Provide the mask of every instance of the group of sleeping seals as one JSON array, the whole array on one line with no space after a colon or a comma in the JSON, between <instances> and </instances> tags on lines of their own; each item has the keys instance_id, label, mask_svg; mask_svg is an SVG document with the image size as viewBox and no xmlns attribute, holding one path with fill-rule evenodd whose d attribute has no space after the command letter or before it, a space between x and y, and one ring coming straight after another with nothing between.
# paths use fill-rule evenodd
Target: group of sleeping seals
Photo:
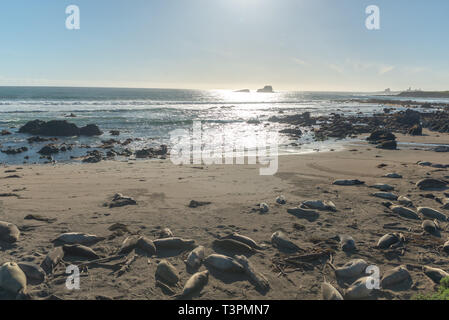
<instances>
[{"instance_id":1,"label":"group of sleeping seals","mask_svg":"<svg viewBox=\"0 0 449 320\"><path fill-rule=\"evenodd\" d=\"M364 259L356 259L351 261L350 261L341 267L337 268L330 264L334 270L337 278L356 279L342 294L336 288L326 281L322 285L322 295L324 300L362 299L369 298L375 288L373 281L374 280L371 275L366 275L368 264ZM385 289L405 283L411 284L411 275L405 266L402 265L386 271L380 281L380 288ZM440 276L445 275L434 271L432 275L436 280Z\"/></svg>"},{"instance_id":2,"label":"group of sleeping seals","mask_svg":"<svg viewBox=\"0 0 449 320\"><path fill-rule=\"evenodd\" d=\"M268 290L269 284L265 276L258 272L246 257L242 255L229 256L215 253L211 254L206 257L206 251L204 246L197 246L191 250L184 261L188 269L194 270L198 270L203 263L208 269L212 268L215 270L226 273L232 273L245 274L252 280L256 287L262 290ZM164 259L158 263L155 276L157 285L167 292L173 292L172 297L178 299L186 299L191 297L193 293L199 293L207 283L209 278L209 270L196 272L191 276L185 284L182 292L175 295L171 287L178 285L180 278L177 269L168 260ZM213 241L213 245L234 254L238 253L251 254L263 249L257 242L250 238L237 233L233 233ZM181 239L181 238L171 237L153 240L158 251L164 248L181 248L185 249L194 247L194 241ZM126 242L131 242L131 239Z\"/></svg>"}]
</instances>

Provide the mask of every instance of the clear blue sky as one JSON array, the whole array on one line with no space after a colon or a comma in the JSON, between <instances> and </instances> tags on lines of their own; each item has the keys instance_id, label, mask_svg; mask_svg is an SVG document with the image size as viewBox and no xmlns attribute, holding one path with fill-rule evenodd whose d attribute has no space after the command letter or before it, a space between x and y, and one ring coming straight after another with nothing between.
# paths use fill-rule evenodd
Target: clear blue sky
<instances>
[{"instance_id":1,"label":"clear blue sky","mask_svg":"<svg viewBox=\"0 0 449 320\"><path fill-rule=\"evenodd\" d=\"M382 90L389 87L395 90L404 89L410 86L429 90L449 90L449 0L420 1L416 0L164 0L38 0L1 1L0 8L0 85L52 85L137 87L253 89L271 83L276 89L313 90ZM72 31L65 29L65 8L71 4L79 5L81 13L81 30ZM369 5L380 6L381 31L370 31L365 28L365 8Z\"/></svg>"}]
</instances>

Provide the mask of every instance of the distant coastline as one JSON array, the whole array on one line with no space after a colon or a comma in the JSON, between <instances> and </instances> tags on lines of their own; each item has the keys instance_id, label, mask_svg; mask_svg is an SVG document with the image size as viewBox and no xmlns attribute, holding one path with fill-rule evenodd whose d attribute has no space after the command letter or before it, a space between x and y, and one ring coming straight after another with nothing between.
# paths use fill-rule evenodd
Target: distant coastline
<instances>
[{"instance_id":1,"label":"distant coastline","mask_svg":"<svg viewBox=\"0 0 449 320\"><path fill-rule=\"evenodd\" d=\"M402 92L396 96L405 97L426 98L449 98L449 91L404 91L406 92Z\"/></svg>"}]
</instances>

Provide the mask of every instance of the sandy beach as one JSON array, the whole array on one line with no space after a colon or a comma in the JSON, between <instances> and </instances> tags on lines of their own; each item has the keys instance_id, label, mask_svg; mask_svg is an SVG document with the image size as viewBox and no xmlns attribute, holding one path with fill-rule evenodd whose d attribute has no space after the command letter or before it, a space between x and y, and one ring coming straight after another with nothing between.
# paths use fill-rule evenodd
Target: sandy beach
<instances>
[{"instance_id":1,"label":"sandy beach","mask_svg":"<svg viewBox=\"0 0 449 320\"><path fill-rule=\"evenodd\" d=\"M399 145L400 150L382 150L362 141L346 146L346 151L280 156L278 172L273 176L260 176L258 165L191 165L175 166L170 160L104 161L94 164L73 164L2 166L1 177L0 220L16 224L22 232L19 241L0 250L0 261L29 261L39 265L54 245L51 241L64 232L84 232L106 238L91 247L103 258L115 254L126 237L136 234L155 239L162 228L169 228L175 236L195 240L195 244L205 246L207 255L221 252L211 245L215 239L233 232L248 236L266 249L247 257L258 271L265 275L271 288L263 293L244 275L228 274L212 270L207 284L196 299L322 299L321 286L324 278L341 292L351 284L336 277L326 258L312 260L279 270L279 262L287 256L271 245L270 236L280 229L305 253L331 251L334 266L340 266L352 259L360 258L380 268L381 274L394 267L405 264L412 277L412 283L398 288L376 290L371 299L411 299L415 294L433 291L434 283L420 270L423 265L446 269L449 257L441 248L447 237L447 223L441 223L441 238L422 233L421 220L409 220L395 214L381 203L385 201L370 195L377 190L368 187L376 183L385 183L393 186L396 194L407 196L416 207L423 206L434 208L448 214L435 199L424 195L432 193L435 198L445 199L444 191L421 191L414 185L420 179L429 177L448 180L448 170L417 165L418 160L449 165L448 154L429 151L429 147L407 148ZM53 295L63 299L171 299L171 295L156 286L155 272L158 261L165 258L175 266L180 276L179 286L170 288L178 294L190 276L183 261L189 251L151 256L140 255L120 277L105 266L93 266L81 272L80 290L67 290L64 264L60 263L46 281L27 289L35 298L45 298ZM336 206L337 212L320 211L317 220L308 221L287 213L287 209L298 206L304 200L331 200ZM397 135L400 142L449 144L449 135L424 131L425 135L417 137ZM379 250L375 246L380 237L390 232L402 232L406 243L398 249ZM138 204L115 208L104 206L117 193L134 198ZM336 236L351 234L358 249L350 254L340 250ZM357 179L365 181L365 185L344 187L331 184L336 179ZM55 220L41 221L23 219L31 213ZM195 208L188 207L191 200L206 201L211 204ZM259 203L268 203L269 213L260 213L257 209ZM403 179L389 179L381 176L394 172L402 175ZM118 223L125 225L121 232L111 231L109 227ZM288 203L281 205L274 201L278 195L284 195ZM207 269L203 264L199 271Z\"/></svg>"}]
</instances>

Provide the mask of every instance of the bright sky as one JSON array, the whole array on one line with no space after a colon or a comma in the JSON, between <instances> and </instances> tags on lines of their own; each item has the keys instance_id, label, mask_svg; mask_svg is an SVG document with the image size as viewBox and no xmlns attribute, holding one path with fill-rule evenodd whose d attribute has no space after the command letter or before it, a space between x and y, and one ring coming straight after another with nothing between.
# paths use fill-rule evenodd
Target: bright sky
<instances>
[{"instance_id":1,"label":"bright sky","mask_svg":"<svg viewBox=\"0 0 449 320\"><path fill-rule=\"evenodd\" d=\"M227 89L255 89L270 83L277 90L300 90L372 91L386 89L401 90L410 87L428 90L449 90L449 0L420 1L416 0L171 0L42 0L36 1L15 0L0 2L0 85L36 85ZM380 9L380 30L370 31L365 28L365 7L376 4ZM72 3L80 7L80 30L65 29L66 7Z\"/></svg>"}]
</instances>

